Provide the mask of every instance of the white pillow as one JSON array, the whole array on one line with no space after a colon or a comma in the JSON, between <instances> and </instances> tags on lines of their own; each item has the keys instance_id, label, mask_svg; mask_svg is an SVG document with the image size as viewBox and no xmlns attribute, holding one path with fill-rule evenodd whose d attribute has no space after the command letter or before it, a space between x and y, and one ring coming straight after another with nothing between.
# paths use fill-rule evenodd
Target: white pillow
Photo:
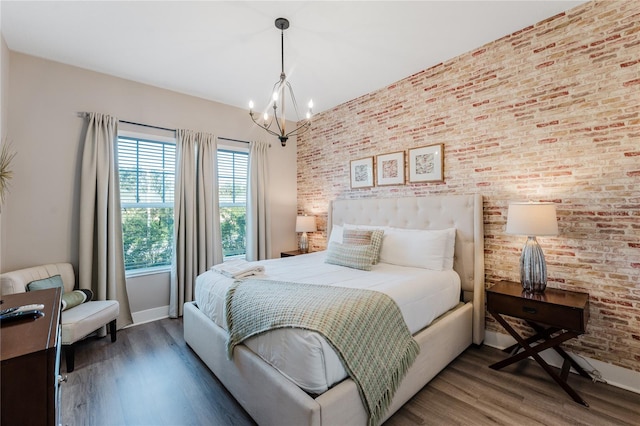
<instances>
[{"instance_id":1,"label":"white pillow","mask_svg":"<svg viewBox=\"0 0 640 426\"><path fill-rule=\"evenodd\" d=\"M440 230L424 230L393 228L386 228L380 253L380 262L403 266L415 267L440 271L453 268L453 255L455 243L455 228Z\"/></svg>"},{"instance_id":2,"label":"white pillow","mask_svg":"<svg viewBox=\"0 0 640 426\"><path fill-rule=\"evenodd\" d=\"M327 243L327 247L328 247L330 243L334 242L342 244L343 240L343 226L339 225L333 225L332 228L331 233L329 237L329 241Z\"/></svg>"},{"instance_id":3,"label":"white pillow","mask_svg":"<svg viewBox=\"0 0 640 426\"><path fill-rule=\"evenodd\" d=\"M443 266L443 270L452 270L454 262L455 251L456 229L454 228L448 228L443 231L447 231L447 247L445 252L445 256Z\"/></svg>"}]
</instances>

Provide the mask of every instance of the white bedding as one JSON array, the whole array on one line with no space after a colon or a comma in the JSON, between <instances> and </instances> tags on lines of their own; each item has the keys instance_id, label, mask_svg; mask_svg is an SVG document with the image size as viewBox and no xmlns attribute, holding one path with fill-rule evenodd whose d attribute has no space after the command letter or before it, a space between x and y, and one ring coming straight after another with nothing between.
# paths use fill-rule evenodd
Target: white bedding
<instances>
[{"instance_id":1,"label":"white bedding","mask_svg":"<svg viewBox=\"0 0 640 426\"><path fill-rule=\"evenodd\" d=\"M265 267L265 274L256 278L312 284L332 285L344 287L362 288L383 292L396 301L412 334L429 325L432 321L458 304L460 297L460 278L454 270L436 271L381 263L374 265L372 271L363 271L324 263L325 251L305 255L257 262ZM335 352L319 334L302 329L279 329L248 339L244 344L308 393L321 394L334 384L344 379L347 375ZM218 325L226 330L225 295L233 280L214 271L209 271L196 278L195 300L200 310Z\"/></svg>"}]
</instances>

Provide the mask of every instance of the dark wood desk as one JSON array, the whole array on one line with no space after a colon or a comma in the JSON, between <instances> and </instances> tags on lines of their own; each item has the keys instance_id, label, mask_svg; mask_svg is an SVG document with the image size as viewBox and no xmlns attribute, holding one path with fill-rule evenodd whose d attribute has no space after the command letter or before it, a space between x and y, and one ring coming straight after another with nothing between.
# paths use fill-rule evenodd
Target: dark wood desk
<instances>
[{"instance_id":1,"label":"dark wood desk","mask_svg":"<svg viewBox=\"0 0 640 426\"><path fill-rule=\"evenodd\" d=\"M0 333L1 371L0 401L1 405L0 423L4 425L56 425L60 424L59 403L59 373L61 340L60 335L60 311L61 289L57 288L2 296L1 309L30 304L44 304L44 316L37 319L28 319L2 324Z\"/></svg>"},{"instance_id":2,"label":"dark wood desk","mask_svg":"<svg viewBox=\"0 0 640 426\"><path fill-rule=\"evenodd\" d=\"M593 378L560 347L561 343L585 333L589 315L588 294L549 288L543 293L524 293L520 283L503 281L486 290L487 309L491 314L518 343L503 351L512 353L511 357L490 366L490 368L498 370L530 356L578 403L588 406L587 402L572 389L567 382L568 374L572 366L582 377ZM551 347L565 360L559 375L538 353ZM504 315L522 319L535 331L534 335L526 338L521 336L503 317Z\"/></svg>"}]
</instances>

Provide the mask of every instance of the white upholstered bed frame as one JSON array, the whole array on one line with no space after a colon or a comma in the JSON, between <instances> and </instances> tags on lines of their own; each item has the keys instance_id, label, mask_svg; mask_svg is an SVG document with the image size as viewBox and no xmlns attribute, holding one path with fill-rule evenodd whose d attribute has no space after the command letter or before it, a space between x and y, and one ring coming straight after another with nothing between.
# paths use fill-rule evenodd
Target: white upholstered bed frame
<instances>
[{"instance_id":1,"label":"white upholstered bed frame","mask_svg":"<svg viewBox=\"0 0 640 426\"><path fill-rule=\"evenodd\" d=\"M459 195L378 199L337 200L331 203L327 230L334 224L384 225L410 229L441 229L453 227L457 228L454 267L461 279L462 290L461 303L414 336L421 348L420 354L408 372L395 395L385 420L396 411L472 343L480 344L484 338L484 254L482 197L478 195ZM242 344L236 347L233 360L227 360L225 343L228 334L202 313L193 302L187 302L184 311L184 336L187 343L199 356L255 421L261 425L367 425L367 416L355 384L351 379L346 379L316 398L311 397Z\"/></svg>"}]
</instances>

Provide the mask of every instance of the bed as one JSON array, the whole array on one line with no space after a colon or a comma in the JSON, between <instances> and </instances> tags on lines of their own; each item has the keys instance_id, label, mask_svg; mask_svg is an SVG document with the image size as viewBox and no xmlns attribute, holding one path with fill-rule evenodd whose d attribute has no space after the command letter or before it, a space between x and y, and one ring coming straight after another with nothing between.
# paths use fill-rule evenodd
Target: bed
<instances>
[{"instance_id":1,"label":"bed","mask_svg":"<svg viewBox=\"0 0 640 426\"><path fill-rule=\"evenodd\" d=\"M480 344L484 338L484 283L482 199L480 195L440 196L382 199L336 200L330 204L327 230L336 225L350 224L366 226L385 226L410 229L438 229L455 228L455 253L453 268L459 277L459 303L415 333L414 338L420 347L420 352L401 383L382 421L390 416L472 343ZM250 349L251 344L236 346L232 361L227 358L227 331L211 319L211 312L202 312L194 301L185 304L184 323L185 340L245 409L260 425L366 425L368 417L354 382L347 378L335 384L327 383L328 390L319 389L320 394L303 389L290 378L257 355L255 345Z\"/></svg>"}]
</instances>

